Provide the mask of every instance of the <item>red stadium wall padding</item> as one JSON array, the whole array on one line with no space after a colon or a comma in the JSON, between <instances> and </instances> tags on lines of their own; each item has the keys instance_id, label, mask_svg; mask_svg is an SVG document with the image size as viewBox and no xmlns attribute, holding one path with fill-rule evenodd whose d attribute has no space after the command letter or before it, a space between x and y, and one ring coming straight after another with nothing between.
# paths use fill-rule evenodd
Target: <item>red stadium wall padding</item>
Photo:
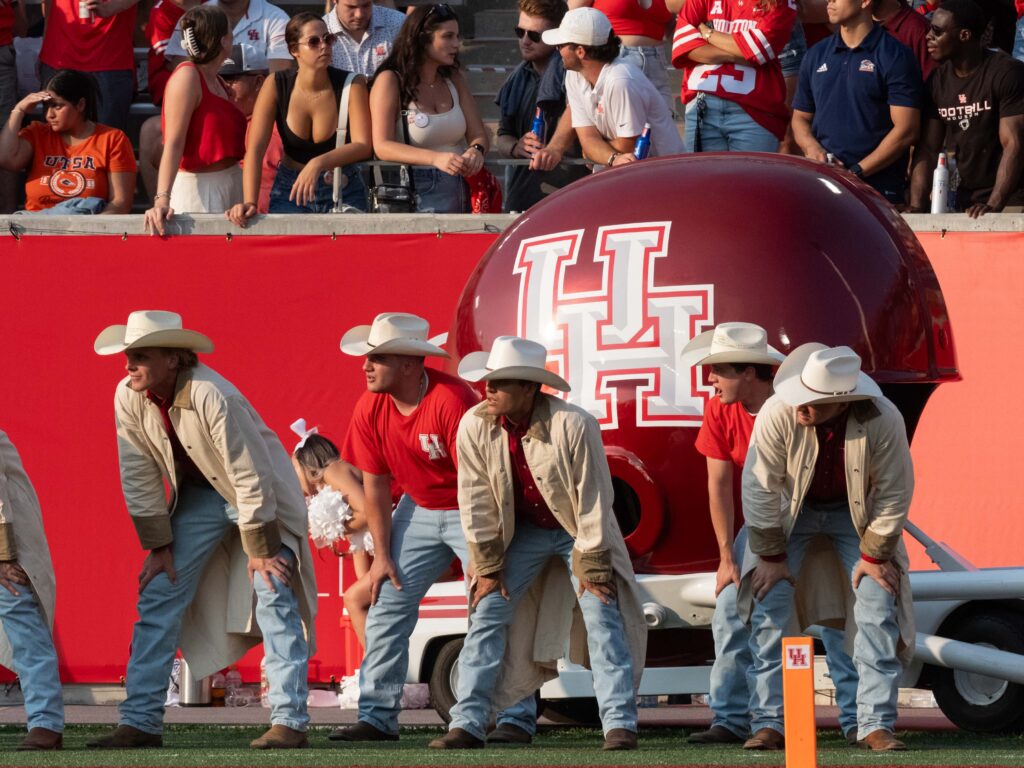
<instances>
[{"instance_id":1,"label":"red stadium wall padding","mask_svg":"<svg viewBox=\"0 0 1024 768\"><path fill-rule=\"evenodd\" d=\"M911 518L933 538L947 542L980 567L1023 566L1024 518L1015 479L1019 477L1021 441L1024 419L1019 403L1021 383L1024 379L1024 344L1019 337L1022 329L1021 298L1024 294L1024 233L922 233L918 235L938 276L950 315L962 382L938 387L925 408L912 447L917 482ZM907 538L914 568L934 568L921 548Z\"/></svg>"},{"instance_id":2,"label":"red stadium wall padding","mask_svg":"<svg viewBox=\"0 0 1024 768\"><path fill-rule=\"evenodd\" d=\"M462 286L495 235L278 236L142 238L25 236L0 240L0 311L5 345L0 381L0 424L19 449L41 500L58 583L56 639L65 683L116 682L124 672L134 614L135 584L142 557L119 487L112 410L113 387L123 374L123 358L100 358L91 351L96 333L138 308L176 309L187 325L211 336L218 348L205 360L239 386L289 448L295 443L287 426L300 415L339 441L345 432L349 411L364 386L358 362L337 350L341 333L385 310L410 310L428 318L435 334L448 330ZM1024 234L951 233L921 236L943 288L956 339L963 382L940 386L923 413L913 448L918 480L913 518L933 536L950 542L981 566L1021 564L1017 547L1024 531L1013 484L1018 438L1024 423L1016 408L1016 388L1023 375L1016 308L1024 289ZM319 650L310 668L314 681L346 674L358 653L341 627L339 559L326 554L316 561L319 584ZM246 681L258 681L259 650L245 658L240 669ZM914 567L927 567L926 557L914 546Z\"/></svg>"}]
</instances>

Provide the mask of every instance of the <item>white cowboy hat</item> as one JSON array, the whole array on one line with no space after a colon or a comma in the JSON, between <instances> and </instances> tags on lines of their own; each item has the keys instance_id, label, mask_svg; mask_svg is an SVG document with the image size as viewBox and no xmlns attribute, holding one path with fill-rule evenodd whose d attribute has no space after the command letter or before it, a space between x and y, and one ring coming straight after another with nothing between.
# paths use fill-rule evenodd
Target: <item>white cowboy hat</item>
<instances>
[{"instance_id":1,"label":"white cowboy hat","mask_svg":"<svg viewBox=\"0 0 1024 768\"><path fill-rule=\"evenodd\" d=\"M130 313L126 325L113 325L106 328L98 335L94 343L94 351L100 355L111 355L121 353L128 349L148 347L175 348L186 349L206 353L212 352L214 348L212 341L204 335L195 331L183 329L181 316L174 312L154 310L141 310Z\"/></svg>"},{"instance_id":2,"label":"white cowboy hat","mask_svg":"<svg viewBox=\"0 0 1024 768\"><path fill-rule=\"evenodd\" d=\"M751 365L779 365L786 356L767 343L767 333L763 328L755 324L739 322L726 322L696 336L683 348L681 359L684 366L688 367L721 363L741 363Z\"/></svg>"},{"instance_id":3,"label":"white cowboy hat","mask_svg":"<svg viewBox=\"0 0 1024 768\"><path fill-rule=\"evenodd\" d=\"M882 392L876 382L861 370L861 359L851 348L844 346L831 348L819 343L808 343L796 348L780 366L774 381L775 392L783 401L792 406L871 399L881 396Z\"/></svg>"},{"instance_id":4,"label":"white cowboy hat","mask_svg":"<svg viewBox=\"0 0 1024 768\"><path fill-rule=\"evenodd\" d=\"M547 351L541 344L524 338L513 336L500 336L495 339L490 352L479 351L468 354L460 362L458 372L461 377L472 382L491 380L511 380L536 382L560 391L569 392L570 386L564 379L545 367Z\"/></svg>"},{"instance_id":5,"label":"white cowboy hat","mask_svg":"<svg viewBox=\"0 0 1024 768\"><path fill-rule=\"evenodd\" d=\"M340 348L343 353L354 356L364 356L372 353L417 356L451 357L446 351L428 342L428 321L413 314L392 312L378 314L371 325L356 326L347 331L341 339Z\"/></svg>"}]
</instances>

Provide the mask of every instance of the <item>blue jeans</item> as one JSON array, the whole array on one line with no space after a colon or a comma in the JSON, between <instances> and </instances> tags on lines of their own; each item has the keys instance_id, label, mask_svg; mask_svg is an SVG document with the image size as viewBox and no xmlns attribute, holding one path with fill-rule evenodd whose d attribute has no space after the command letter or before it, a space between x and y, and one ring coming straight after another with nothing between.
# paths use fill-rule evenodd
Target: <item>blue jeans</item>
<instances>
[{"instance_id":1,"label":"blue jeans","mask_svg":"<svg viewBox=\"0 0 1024 768\"><path fill-rule=\"evenodd\" d=\"M469 631L459 659L458 702L452 710L450 729L461 728L481 739L492 708L492 698L504 657L507 635L518 601L551 558L556 556L564 561L574 590L578 590L580 581L570 572L574 539L564 529L548 530L517 521L515 534L505 554L504 580L510 599L506 600L498 591L484 597L473 613ZM627 644L622 615L615 600L606 605L591 592L585 591L579 602L587 630L594 685L604 732L619 728L637 732L637 715L631 653Z\"/></svg>"},{"instance_id":2,"label":"blue jeans","mask_svg":"<svg viewBox=\"0 0 1024 768\"><path fill-rule=\"evenodd\" d=\"M469 564L468 551L458 510L432 510L417 506L409 496L403 496L393 515L390 548L402 589L397 591L388 580L382 585L377 603L370 608L365 629L366 649L360 672L359 720L387 733L397 733L401 697L408 668L409 638L417 622L420 602L430 588L457 557L467 573ZM498 722L513 725L533 733L536 727L536 701L531 695L498 715Z\"/></svg>"},{"instance_id":3,"label":"blue jeans","mask_svg":"<svg viewBox=\"0 0 1024 768\"><path fill-rule=\"evenodd\" d=\"M857 688L857 716L858 738L862 739L875 730L894 730L899 679L903 669L896 655L899 636L895 599L870 577L864 577L855 592L854 614L858 630L855 638L853 659L860 682ZM750 702L751 728L755 730L767 727L783 732L782 680L781 673L782 638L793 610L794 587L787 581L779 581L763 600L754 604L751 626L751 651L753 658L753 683ZM845 572L851 576L860 558L859 540L846 503L825 509L816 509L805 505L797 519L787 544L787 562L792 576L797 579L808 544L816 535L823 534L830 538Z\"/></svg>"},{"instance_id":4,"label":"blue jeans","mask_svg":"<svg viewBox=\"0 0 1024 768\"><path fill-rule=\"evenodd\" d=\"M1024 61L1024 15L1017 20L1015 30L1014 43L1012 51L1013 58Z\"/></svg>"},{"instance_id":5,"label":"blue jeans","mask_svg":"<svg viewBox=\"0 0 1024 768\"><path fill-rule=\"evenodd\" d=\"M33 215L99 215L106 206L107 201L101 198L89 197L82 198L71 198L62 201L50 207L37 211L17 211L16 214Z\"/></svg>"},{"instance_id":6,"label":"blue jeans","mask_svg":"<svg viewBox=\"0 0 1024 768\"><path fill-rule=\"evenodd\" d=\"M423 167L413 167L412 172L417 204L417 213L469 213L470 209L467 184L461 176L453 176L433 168Z\"/></svg>"},{"instance_id":7,"label":"blue jeans","mask_svg":"<svg viewBox=\"0 0 1024 768\"><path fill-rule=\"evenodd\" d=\"M314 214L331 213L334 207L333 194L333 183L328 183L322 178L318 180L315 190L315 200L301 207L289 199L292 187L300 172L286 166L283 162L279 164L270 195L268 212L275 214ZM367 190L357 165L343 167L342 171L348 180L342 191L342 202L363 212L367 211Z\"/></svg>"},{"instance_id":8,"label":"blue jeans","mask_svg":"<svg viewBox=\"0 0 1024 768\"><path fill-rule=\"evenodd\" d=\"M95 80L97 87L97 122L127 132L131 105L133 101L135 88L135 74L133 70L111 70L88 72ZM45 88L48 82L58 70L40 62L41 87Z\"/></svg>"},{"instance_id":9,"label":"blue jeans","mask_svg":"<svg viewBox=\"0 0 1024 768\"><path fill-rule=\"evenodd\" d=\"M155 577L140 594L137 607L139 617L134 628L126 681L127 699L119 705L120 722L151 734L161 734L167 682L180 635L183 614L192 603L209 557L237 522L237 512L213 489L184 485L181 490L176 509L171 518L173 541L172 549L177 579L173 585L163 572ZM305 731L309 719L306 708L308 693L308 647L302 626L297 598L293 589L272 577L275 591L270 590L258 574L254 580L256 599L256 621L262 631L267 675L270 687L271 723ZM294 561L295 555L283 546L279 554Z\"/></svg>"},{"instance_id":10,"label":"blue jeans","mask_svg":"<svg viewBox=\"0 0 1024 768\"><path fill-rule=\"evenodd\" d=\"M630 62L644 73L664 99L671 116L675 111L675 96L672 91L667 75L667 68L661 47L636 47L623 45L620 49L618 60Z\"/></svg>"},{"instance_id":11,"label":"blue jeans","mask_svg":"<svg viewBox=\"0 0 1024 768\"><path fill-rule=\"evenodd\" d=\"M789 40L778 57L785 78L794 77L799 75L801 65L807 51L806 39L802 23L797 19L795 23Z\"/></svg>"},{"instance_id":12,"label":"blue jeans","mask_svg":"<svg viewBox=\"0 0 1024 768\"><path fill-rule=\"evenodd\" d=\"M750 649L750 628L740 619L736 602L738 589L730 582L718 596L712 622L712 630L715 646L715 659L711 671L709 701L713 714L712 726L721 726L742 737L749 733L750 719L749 709L753 660ZM857 726L857 675L852 661L843 648L844 632L825 628L822 635L830 675L836 688L836 699L840 710L839 723L842 731L846 733ZM746 545L747 532L745 526L737 533L733 547L735 562L741 562Z\"/></svg>"},{"instance_id":13,"label":"blue jeans","mask_svg":"<svg viewBox=\"0 0 1024 768\"><path fill-rule=\"evenodd\" d=\"M738 103L710 94L703 94L705 104L702 117L698 111L701 94L687 104L685 112L685 144L687 152L695 152L696 130L700 130L700 152L732 151L739 152L776 152L779 145L779 138L755 121Z\"/></svg>"},{"instance_id":14,"label":"blue jeans","mask_svg":"<svg viewBox=\"0 0 1024 768\"><path fill-rule=\"evenodd\" d=\"M29 729L39 727L56 732L64 732L64 710L61 684L58 673L58 661L51 634L33 592L28 586L14 585L20 594L16 597L0 587L0 621L12 647L15 671L19 677Z\"/></svg>"}]
</instances>

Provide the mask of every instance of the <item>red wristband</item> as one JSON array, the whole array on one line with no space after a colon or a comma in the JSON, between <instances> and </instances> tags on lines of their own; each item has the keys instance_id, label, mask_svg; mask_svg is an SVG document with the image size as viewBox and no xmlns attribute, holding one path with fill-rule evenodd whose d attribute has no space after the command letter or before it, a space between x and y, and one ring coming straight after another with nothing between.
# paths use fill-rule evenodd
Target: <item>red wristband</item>
<instances>
[{"instance_id":1,"label":"red wristband","mask_svg":"<svg viewBox=\"0 0 1024 768\"><path fill-rule=\"evenodd\" d=\"M785 562L787 558L786 552L783 552L775 555L759 555L760 559L764 561L774 563L778 563Z\"/></svg>"},{"instance_id":2,"label":"red wristband","mask_svg":"<svg viewBox=\"0 0 1024 768\"><path fill-rule=\"evenodd\" d=\"M871 564L882 564L889 561L874 558L862 553L861 558L862 560Z\"/></svg>"}]
</instances>

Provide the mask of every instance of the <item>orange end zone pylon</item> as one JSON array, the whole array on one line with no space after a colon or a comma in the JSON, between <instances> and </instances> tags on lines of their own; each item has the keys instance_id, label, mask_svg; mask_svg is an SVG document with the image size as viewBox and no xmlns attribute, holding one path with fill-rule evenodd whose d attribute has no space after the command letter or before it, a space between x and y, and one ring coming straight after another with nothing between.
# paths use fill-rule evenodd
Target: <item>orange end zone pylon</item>
<instances>
[{"instance_id":1,"label":"orange end zone pylon","mask_svg":"<svg viewBox=\"0 0 1024 768\"><path fill-rule=\"evenodd\" d=\"M816 768L816 730L814 700L814 666L813 639L803 637L783 638L783 681L786 768Z\"/></svg>"}]
</instances>

